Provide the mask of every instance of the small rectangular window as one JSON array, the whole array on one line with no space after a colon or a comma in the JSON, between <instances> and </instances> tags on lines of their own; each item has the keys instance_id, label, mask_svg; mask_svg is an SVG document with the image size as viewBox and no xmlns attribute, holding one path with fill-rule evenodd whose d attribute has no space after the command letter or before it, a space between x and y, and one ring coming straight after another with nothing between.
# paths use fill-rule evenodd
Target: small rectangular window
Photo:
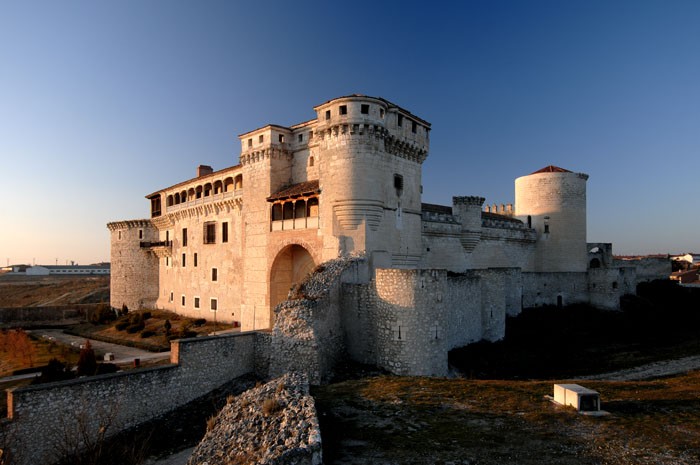
<instances>
[{"instance_id":1,"label":"small rectangular window","mask_svg":"<svg viewBox=\"0 0 700 465\"><path fill-rule=\"evenodd\" d=\"M139 239L142 239L143 237L143 230L139 229Z\"/></svg>"},{"instance_id":2,"label":"small rectangular window","mask_svg":"<svg viewBox=\"0 0 700 465\"><path fill-rule=\"evenodd\" d=\"M181 306L183 306L183 308L186 304L186 299L185 295L182 295L181 298Z\"/></svg>"},{"instance_id":3,"label":"small rectangular window","mask_svg":"<svg viewBox=\"0 0 700 465\"><path fill-rule=\"evenodd\" d=\"M174 298L174 294L173 291L171 291L169 297L169 302L173 302Z\"/></svg>"},{"instance_id":4,"label":"small rectangular window","mask_svg":"<svg viewBox=\"0 0 700 465\"><path fill-rule=\"evenodd\" d=\"M382 107L380 110L380 118L384 118L385 111Z\"/></svg>"},{"instance_id":5,"label":"small rectangular window","mask_svg":"<svg viewBox=\"0 0 700 465\"><path fill-rule=\"evenodd\" d=\"M402 190L403 188L403 176L396 174L394 176L394 186L397 191Z\"/></svg>"},{"instance_id":6,"label":"small rectangular window","mask_svg":"<svg viewBox=\"0 0 700 465\"><path fill-rule=\"evenodd\" d=\"M403 119L403 115L399 114L398 117L398 127L402 127Z\"/></svg>"},{"instance_id":7,"label":"small rectangular window","mask_svg":"<svg viewBox=\"0 0 700 465\"><path fill-rule=\"evenodd\" d=\"M369 114L369 105L367 104L362 104L361 107L361 114Z\"/></svg>"},{"instance_id":8,"label":"small rectangular window","mask_svg":"<svg viewBox=\"0 0 700 465\"><path fill-rule=\"evenodd\" d=\"M417 124L414 120L412 123L412 132L415 133L417 132Z\"/></svg>"},{"instance_id":9,"label":"small rectangular window","mask_svg":"<svg viewBox=\"0 0 700 465\"><path fill-rule=\"evenodd\" d=\"M211 311L217 311L218 307L218 300L215 298L211 298L210 303L210 307Z\"/></svg>"},{"instance_id":10,"label":"small rectangular window","mask_svg":"<svg viewBox=\"0 0 700 465\"><path fill-rule=\"evenodd\" d=\"M228 241L228 222L223 222L222 225L222 241L223 243L227 243Z\"/></svg>"},{"instance_id":11,"label":"small rectangular window","mask_svg":"<svg viewBox=\"0 0 700 465\"><path fill-rule=\"evenodd\" d=\"M182 231L182 246L187 246L188 237L187 236L187 228L183 228Z\"/></svg>"},{"instance_id":12,"label":"small rectangular window","mask_svg":"<svg viewBox=\"0 0 700 465\"><path fill-rule=\"evenodd\" d=\"M303 142L303 134L299 134L298 137L298 142Z\"/></svg>"},{"instance_id":13,"label":"small rectangular window","mask_svg":"<svg viewBox=\"0 0 700 465\"><path fill-rule=\"evenodd\" d=\"M313 135L314 135L313 131L309 131L308 139L311 140L313 139Z\"/></svg>"},{"instance_id":14,"label":"small rectangular window","mask_svg":"<svg viewBox=\"0 0 700 465\"><path fill-rule=\"evenodd\" d=\"M198 254L196 253L194 253L194 258L193 263L194 267L197 267L198 265Z\"/></svg>"},{"instance_id":15,"label":"small rectangular window","mask_svg":"<svg viewBox=\"0 0 700 465\"><path fill-rule=\"evenodd\" d=\"M252 138L249 138L248 141L248 146L249 148L252 147Z\"/></svg>"},{"instance_id":16,"label":"small rectangular window","mask_svg":"<svg viewBox=\"0 0 700 465\"><path fill-rule=\"evenodd\" d=\"M118 238L120 241L122 237L121 236L121 231L119 231L118 234Z\"/></svg>"},{"instance_id":17,"label":"small rectangular window","mask_svg":"<svg viewBox=\"0 0 700 465\"><path fill-rule=\"evenodd\" d=\"M212 280L213 281L217 281L218 279L218 269L216 268L212 268L212 274L211 272Z\"/></svg>"},{"instance_id":18,"label":"small rectangular window","mask_svg":"<svg viewBox=\"0 0 700 465\"><path fill-rule=\"evenodd\" d=\"M208 222L204 224L204 244L212 244L216 242L216 222Z\"/></svg>"},{"instance_id":19,"label":"small rectangular window","mask_svg":"<svg viewBox=\"0 0 700 465\"><path fill-rule=\"evenodd\" d=\"M166 242L170 241L169 240L169 231L166 231Z\"/></svg>"},{"instance_id":20,"label":"small rectangular window","mask_svg":"<svg viewBox=\"0 0 700 465\"><path fill-rule=\"evenodd\" d=\"M330 120L331 116L331 114L330 110L326 110L325 114L325 118L326 120Z\"/></svg>"},{"instance_id":21,"label":"small rectangular window","mask_svg":"<svg viewBox=\"0 0 700 465\"><path fill-rule=\"evenodd\" d=\"M340 105L339 108L339 114L342 115L347 115L347 106L345 105Z\"/></svg>"},{"instance_id":22,"label":"small rectangular window","mask_svg":"<svg viewBox=\"0 0 700 465\"><path fill-rule=\"evenodd\" d=\"M264 135L260 134L262 135L259 135L259 143L263 143L264 141Z\"/></svg>"},{"instance_id":23,"label":"small rectangular window","mask_svg":"<svg viewBox=\"0 0 700 465\"><path fill-rule=\"evenodd\" d=\"M283 134L279 134L279 138L278 138L280 143L284 143L285 139Z\"/></svg>"},{"instance_id":24,"label":"small rectangular window","mask_svg":"<svg viewBox=\"0 0 700 465\"><path fill-rule=\"evenodd\" d=\"M186 267L186 254L183 253L182 256L182 267Z\"/></svg>"},{"instance_id":25,"label":"small rectangular window","mask_svg":"<svg viewBox=\"0 0 700 465\"><path fill-rule=\"evenodd\" d=\"M200 307L200 298L198 297L194 297L194 307L195 309L199 309Z\"/></svg>"}]
</instances>

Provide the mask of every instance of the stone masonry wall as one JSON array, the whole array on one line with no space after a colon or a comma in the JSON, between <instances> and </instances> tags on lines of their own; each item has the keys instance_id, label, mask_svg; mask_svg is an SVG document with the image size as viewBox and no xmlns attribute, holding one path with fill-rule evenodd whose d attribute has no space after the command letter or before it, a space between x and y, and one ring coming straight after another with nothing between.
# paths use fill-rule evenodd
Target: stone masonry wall
<instances>
[{"instance_id":1,"label":"stone masonry wall","mask_svg":"<svg viewBox=\"0 0 700 465\"><path fill-rule=\"evenodd\" d=\"M167 412L194 399L235 378L254 371L255 333L233 335L188 339L173 342L171 348L171 365L153 368L27 387L8 391L8 416L11 420L10 425L18 440L12 445L21 458L19 465L42 463L48 464L57 460L55 442L65 440L65 436L79 434L79 424L85 425L88 432L96 432L109 421L111 433L133 426Z\"/></svg>"},{"instance_id":2,"label":"stone masonry wall","mask_svg":"<svg viewBox=\"0 0 700 465\"><path fill-rule=\"evenodd\" d=\"M448 371L447 354L450 349L483 339L496 340L504 337L506 302L504 288L511 271L485 270L449 277L446 270L415 270L377 269L374 280L368 284L346 285L344 290L343 323L346 333L346 345L350 356L360 362L377 365L399 375L445 376Z\"/></svg>"}]
</instances>

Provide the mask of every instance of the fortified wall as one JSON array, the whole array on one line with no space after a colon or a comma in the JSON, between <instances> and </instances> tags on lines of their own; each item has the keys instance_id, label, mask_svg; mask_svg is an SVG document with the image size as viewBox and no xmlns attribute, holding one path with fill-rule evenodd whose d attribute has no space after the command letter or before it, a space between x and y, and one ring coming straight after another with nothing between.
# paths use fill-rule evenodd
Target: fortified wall
<instances>
[{"instance_id":1,"label":"fortified wall","mask_svg":"<svg viewBox=\"0 0 700 465\"><path fill-rule=\"evenodd\" d=\"M178 340L171 343L171 365L84 378L70 381L31 386L7 391L8 421L4 430L12 436L11 452L19 465L48 464L58 461L56 443L87 432L96 434L103 425L109 424L111 434L141 423L185 404L240 376L255 372L256 360L264 359L266 355L256 357L256 351L261 349L257 343L258 333L244 333L232 335Z\"/></svg>"}]
</instances>

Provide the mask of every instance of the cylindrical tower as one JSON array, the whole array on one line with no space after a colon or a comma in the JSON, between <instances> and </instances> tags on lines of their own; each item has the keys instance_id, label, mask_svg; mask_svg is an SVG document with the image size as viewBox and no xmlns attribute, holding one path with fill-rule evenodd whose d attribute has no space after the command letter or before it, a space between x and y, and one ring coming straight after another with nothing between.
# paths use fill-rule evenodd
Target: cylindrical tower
<instances>
[{"instance_id":1,"label":"cylindrical tower","mask_svg":"<svg viewBox=\"0 0 700 465\"><path fill-rule=\"evenodd\" d=\"M548 166L529 175L515 179L515 216L537 232L534 269L525 271L550 272L585 272L587 268L586 229L586 188L587 174L573 172L554 166Z\"/></svg>"},{"instance_id":2,"label":"cylindrical tower","mask_svg":"<svg viewBox=\"0 0 700 465\"><path fill-rule=\"evenodd\" d=\"M157 230L149 219L110 222L107 226L111 235L110 305L115 308L120 308L125 304L131 310L137 310L141 308L153 308L158 297L158 257L150 251L152 247L160 245Z\"/></svg>"},{"instance_id":3,"label":"cylindrical tower","mask_svg":"<svg viewBox=\"0 0 700 465\"><path fill-rule=\"evenodd\" d=\"M471 253L479 241L481 236L482 222L482 208L485 198L476 196L455 196L453 199L453 214L461 224L461 234L460 241L464 249L467 253Z\"/></svg>"}]
</instances>

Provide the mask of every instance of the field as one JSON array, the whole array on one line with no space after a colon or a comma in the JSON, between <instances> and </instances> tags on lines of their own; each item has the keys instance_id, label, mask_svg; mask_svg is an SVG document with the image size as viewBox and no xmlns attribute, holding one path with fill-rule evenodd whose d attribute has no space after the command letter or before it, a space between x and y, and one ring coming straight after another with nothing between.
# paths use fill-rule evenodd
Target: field
<instances>
[{"instance_id":1,"label":"field","mask_svg":"<svg viewBox=\"0 0 700 465\"><path fill-rule=\"evenodd\" d=\"M53 305L62 305L109 302L109 277L101 277L25 276L17 276L10 274L2 274L0 278L0 307L27 307Z\"/></svg>"}]
</instances>

